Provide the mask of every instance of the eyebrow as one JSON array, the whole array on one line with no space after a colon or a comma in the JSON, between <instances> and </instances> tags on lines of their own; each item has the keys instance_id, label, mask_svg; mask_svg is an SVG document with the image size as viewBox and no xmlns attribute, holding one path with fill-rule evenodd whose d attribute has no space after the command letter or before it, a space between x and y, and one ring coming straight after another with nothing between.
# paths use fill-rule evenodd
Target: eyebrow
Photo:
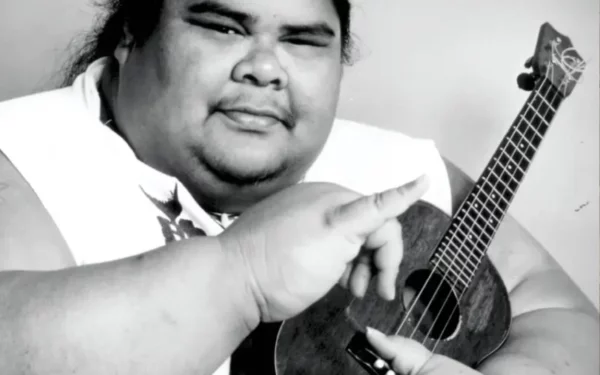
<instances>
[{"instance_id":1,"label":"eyebrow","mask_svg":"<svg viewBox=\"0 0 600 375\"><path fill-rule=\"evenodd\" d=\"M253 15L240 11L233 9L226 5L217 1L213 0L208 0L193 4L189 7L189 12L197 14L210 13L230 18L236 21L241 24L252 24L257 22L257 17Z\"/></svg>"},{"instance_id":2,"label":"eyebrow","mask_svg":"<svg viewBox=\"0 0 600 375\"><path fill-rule=\"evenodd\" d=\"M258 23L258 16L234 9L216 0L207 0L190 5L189 10L191 13L198 14L210 13L229 18L241 24L249 25ZM316 23L292 25L294 24L283 25L280 30L286 34L298 35L299 34L332 38L336 36L336 34L332 27L325 22L314 22Z\"/></svg>"}]
</instances>

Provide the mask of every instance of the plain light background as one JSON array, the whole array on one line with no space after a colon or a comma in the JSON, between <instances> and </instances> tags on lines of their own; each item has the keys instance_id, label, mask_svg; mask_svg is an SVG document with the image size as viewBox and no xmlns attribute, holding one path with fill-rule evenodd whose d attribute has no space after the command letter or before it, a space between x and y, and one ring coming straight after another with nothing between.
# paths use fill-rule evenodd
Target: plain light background
<instances>
[{"instance_id":1,"label":"plain light background","mask_svg":"<svg viewBox=\"0 0 600 375\"><path fill-rule=\"evenodd\" d=\"M529 95L516 86L516 76L524 70L523 63L533 54L541 23L548 22L568 37L588 64L583 79L561 106L543 143L509 211L546 247L597 306L599 291L599 80L599 20L600 6L598 0L509 0L497 1L465 0L447 1L355 0L354 31L357 37L359 53L357 62L346 71L338 116L402 131L410 136L433 138L442 153L475 179L479 175ZM65 49L75 35L91 26L95 12L88 1L77 0L4 0L0 4L0 101L51 87L55 79L55 73L65 57ZM382 169L382 173L393 173L389 166Z\"/></svg>"}]
</instances>

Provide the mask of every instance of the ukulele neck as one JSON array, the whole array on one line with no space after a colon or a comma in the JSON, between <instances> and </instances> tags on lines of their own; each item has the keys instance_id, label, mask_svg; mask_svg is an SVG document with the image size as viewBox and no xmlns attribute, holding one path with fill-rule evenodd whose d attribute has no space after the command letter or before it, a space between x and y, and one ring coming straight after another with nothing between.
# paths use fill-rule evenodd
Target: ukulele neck
<instances>
[{"instance_id":1,"label":"ukulele neck","mask_svg":"<svg viewBox=\"0 0 600 375\"><path fill-rule=\"evenodd\" d=\"M438 267L441 272L449 277L459 291L468 288L496 233L538 149L563 98L550 81L544 79L539 81L526 102L480 177L452 220L448 230L441 241L431 260L433 265Z\"/></svg>"}]
</instances>

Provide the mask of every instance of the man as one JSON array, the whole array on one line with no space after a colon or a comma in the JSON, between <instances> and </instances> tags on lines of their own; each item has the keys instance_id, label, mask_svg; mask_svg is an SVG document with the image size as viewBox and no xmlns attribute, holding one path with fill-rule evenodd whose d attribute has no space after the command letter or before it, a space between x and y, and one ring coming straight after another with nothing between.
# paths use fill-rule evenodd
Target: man
<instances>
[{"instance_id":1,"label":"man","mask_svg":"<svg viewBox=\"0 0 600 375\"><path fill-rule=\"evenodd\" d=\"M0 148L4 153L0 167L2 181L0 304L0 365L6 374L182 374L214 372L260 322L292 318L321 297L338 281L360 297L370 279L375 276L381 298L395 298L393 286L402 253L400 228L395 218L420 197L448 212L462 200L471 183L450 165L450 185L432 145L392 133L334 119L344 61L348 57L350 4L344 0L243 1L239 0L109 0L109 16L91 47L78 62L85 68L70 87L8 102L0 106ZM545 251L509 217L495 240L505 246L489 253L510 291L514 322L509 342L475 371L445 357L434 356L413 342L369 332L370 343L402 374L590 374L597 370L597 312ZM348 150L349 140L363 143ZM371 141L378 144L363 152Z\"/></svg>"}]
</instances>

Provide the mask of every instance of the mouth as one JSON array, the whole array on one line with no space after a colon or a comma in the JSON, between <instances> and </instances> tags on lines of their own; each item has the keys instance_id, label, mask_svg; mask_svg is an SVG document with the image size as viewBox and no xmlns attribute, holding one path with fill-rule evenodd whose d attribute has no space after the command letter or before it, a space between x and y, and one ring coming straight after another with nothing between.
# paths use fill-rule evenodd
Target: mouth
<instances>
[{"instance_id":1,"label":"mouth","mask_svg":"<svg viewBox=\"0 0 600 375\"><path fill-rule=\"evenodd\" d=\"M291 122L286 114L273 108L256 108L244 106L242 107L237 107L219 108L217 110L238 127L245 131L262 133L277 125L282 125L286 128L291 128Z\"/></svg>"}]
</instances>

